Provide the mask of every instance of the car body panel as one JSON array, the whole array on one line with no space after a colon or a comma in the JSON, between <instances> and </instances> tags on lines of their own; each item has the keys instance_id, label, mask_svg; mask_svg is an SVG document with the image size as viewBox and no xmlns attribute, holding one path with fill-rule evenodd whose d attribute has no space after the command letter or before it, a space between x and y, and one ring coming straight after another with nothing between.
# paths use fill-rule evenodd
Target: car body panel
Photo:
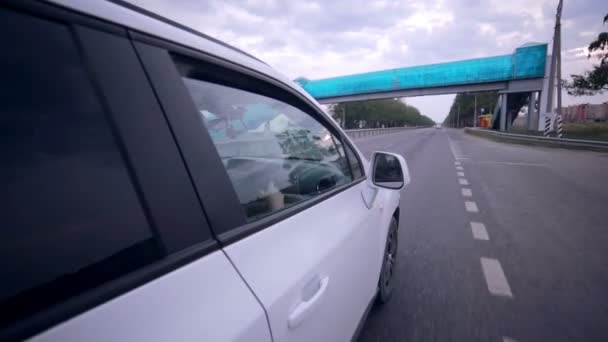
<instances>
[{"instance_id":1,"label":"car body panel","mask_svg":"<svg viewBox=\"0 0 608 342\"><path fill-rule=\"evenodd\" d=\"M200 259L62 323L32 338L35 342L52 341L73 342L86 341L94 342L121 341L237 341L241 342L256 341L271 341L267 322L263 309L242 280L222 251L217 251Z\"/></svg>"},{"instance_id":2,"label":"car body panel","mask_svg":"<svg viewBox=\"0 0 608 342\"><path fill-rule=\"evenodd\" d=\"M361 196L362 189L369 185L364 181L295 215L225 248L226 253L265 307L270 321L274 341L342 341L350 339L369 302L376 290L384 245L380 241L383 230L388 230L388 226L382 227L377 224L380 217L380 204L371 209L366 208ZM314 292L319 281L325 278L329 280L326 292L315 310L295 328L288 327L289 316L299 304Z\"/></svg>"}]
</instances>

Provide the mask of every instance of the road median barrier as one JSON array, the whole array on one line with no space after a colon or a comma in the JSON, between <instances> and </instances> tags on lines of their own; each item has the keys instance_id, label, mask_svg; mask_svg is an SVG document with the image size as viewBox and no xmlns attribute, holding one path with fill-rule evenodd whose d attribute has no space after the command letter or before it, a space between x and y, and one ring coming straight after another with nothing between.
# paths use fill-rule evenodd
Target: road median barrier
<instances>
[{"instance_id":1,"label":"road median barrier","mask_svg":"<svg viewBox=\"0 0 608 342\"><path fill-rule=\"evenodd\" d=\"M571 149L584 150L589 150L603 152L608 152L608 142L588 140L559 138L538 136L522 134L505 133L486 129L472 128L465 128L465 133L498 141L521 144Z\"/></svg>"},{"instance_id":2,"label":"road median barrier","mask_svg":"<svg viewBox=\"0 0 608 342\"><path fill-rule=\"evenodd\" d=\"M409 130L419 128L424 128L422 127L394 127L390 128L383 128L361 129L355 129L345 130L345 131L351 139L356 139L369 136L381 135L399 132L405 130Z\"/></svg>"}]
</instances>

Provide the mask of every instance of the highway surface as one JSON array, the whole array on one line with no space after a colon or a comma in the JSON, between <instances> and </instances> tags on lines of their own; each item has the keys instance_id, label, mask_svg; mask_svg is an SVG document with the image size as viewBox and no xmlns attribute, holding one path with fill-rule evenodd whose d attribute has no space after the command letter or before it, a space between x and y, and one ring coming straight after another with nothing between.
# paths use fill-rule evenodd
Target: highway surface
<instances>
[{"instance_id":1,"label":"highway surface","mask_svg":"<svg viewBox=\"0 0 608 342\"><path fill-rule=\"evenodd\" d=\"M459 130L430 128L364 138L355 141L360 150L368 156L375 150L402 153L409 165L412 181L402 192L398 263L393 300L383 307L372 309L360 335L359 342L378 341L608 341L608 154L506 144L471 136Z\"/></svg>"}]
</instances>

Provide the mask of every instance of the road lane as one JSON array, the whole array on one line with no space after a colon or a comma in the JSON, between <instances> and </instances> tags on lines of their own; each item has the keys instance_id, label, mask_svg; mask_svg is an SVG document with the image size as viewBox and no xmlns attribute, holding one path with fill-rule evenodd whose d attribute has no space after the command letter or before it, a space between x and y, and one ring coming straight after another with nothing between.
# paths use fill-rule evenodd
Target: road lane
<instances>
[{"instance_id":1,"label":"road lane","mask_svg":"<svg viewBox=\"0 0 608 342\"><path fill-rule=\"evenodd\" d=\"M448 131L451 140L471 156L471 160L463 164L480 208L480 219L484 221L492 240L491 246L483 246L483 252L499 259L508 278L515 297L501 319L510 327L507 334L521 341L608 341L608 154L516 145L495 142L467 135L459 131Z\"/></svg>"},{"instance_id":2,"label":"road lane","mask_svg":"<svg viewBox=\"0 0 608 342\"><path fill-rule=\"evenodd\" d=\"M369 156L374 149L404 154L409 164L413 182L402 192L398 269L393 301L372 311L362 331L360 341L502 341L505 335L518 341L608 341L608 176L608 154L552 149L505 144L470 136L455 130L420 129L355 141L360 150ZM502 274L512 296L494 296L488 289L488 273L494 282ZM475 238L472 233L472 222L483 225L488 240ZM492 260L485 276L480 257L497 261L501 267L499 273ZM465 201L474 201L479 212L466 212ZM464 172L468 185L460 185L457 172Z\"/></svg>"},{"instance_id":3,"label":"road lane","mask_svg":"<svg viewBox=\"0 0 608 342\"><path fill-rule=\"evenodd\" d=\"M422 129L388 135L371 141L358 141L357 145L368 157L374 149L386 150L403 154L409 165L412 181L402 193L401 208L401 226L399 236L399 259L397 264L396 285L392 301L383 307L373 309L362 331L360 341L499 341L505 333L490 324L480 324L493 309L488 300L490 295L484 282L478 254L474 252L477 242L471 236L469 222L473 220L466 211L456 175L454 162L445 131L432 129Z\"/></svg>"}]
</instances>

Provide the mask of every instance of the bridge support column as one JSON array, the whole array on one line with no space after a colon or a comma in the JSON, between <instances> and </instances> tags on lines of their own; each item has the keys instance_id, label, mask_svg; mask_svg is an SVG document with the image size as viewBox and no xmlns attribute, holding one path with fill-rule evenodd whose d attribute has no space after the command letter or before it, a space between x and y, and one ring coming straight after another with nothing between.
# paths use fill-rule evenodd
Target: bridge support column
<instances>
[{"instance_id":1,"label":"bridge support column","mask_svg":"<svg viewBox=\"0 0 608 342\"><path fill-rule=\"evenodd\" d=\"M530 98L528 106L527 126L527 130L534 131L532 130L537 130L538 124L538 118L537 101L537 94L539 94L538 99L540 99L540 94L537 92L531 92L530 94Z\"/></svg>"},{"instance_id":2,"label":"bridge support column","mask_svg":"<svg viewBox=\"0 0 608 342\"><path fill-rule=\"evenodd\" d=\"M500 131L506 131L507 125L506 127L507 121L507 94L506 93L500 95L500 100L501 106L500 111L501 109L500 116L500 128L499 126Z\"/></svg>"},{"instance_id":3,"label":"bridge support column","mask_svg":"<svg viewBox=\"0 0 608 342\"><path fill-rule=\"evenodd\" d=\"M532 119L534 104L535 95L532 91L529 95L528 105L527 110L527 114L526 119L527 117L526 128L528 130L530 130L530 127Z\"/></svg>"}]
</instances>

